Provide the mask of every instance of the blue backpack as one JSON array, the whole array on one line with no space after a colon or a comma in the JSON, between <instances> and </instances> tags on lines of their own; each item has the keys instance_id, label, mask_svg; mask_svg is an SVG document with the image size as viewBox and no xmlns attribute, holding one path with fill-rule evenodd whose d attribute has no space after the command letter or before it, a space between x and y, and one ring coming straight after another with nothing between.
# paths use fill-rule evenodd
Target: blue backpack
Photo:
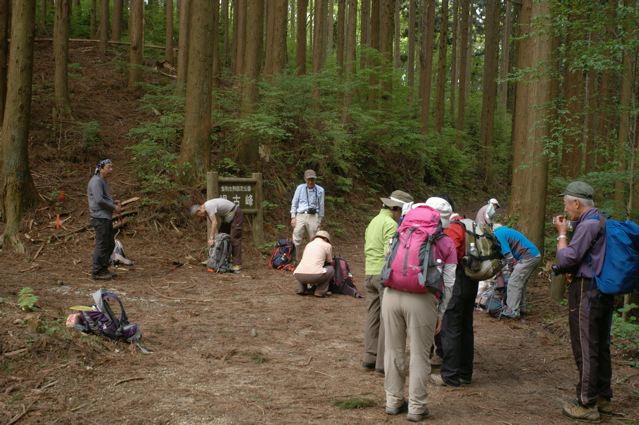
<instances>
[{"instance_id":1,"label":"blue backpack","mask_svg":"<svg viewBox=\"0 0 639 425\"><path fill-rule=\"evenodd\" d=\"M639 225L631 221L605 220L605 240L606 246L602 270L599 275L595 277L596 285L601 293L614 295L635 292L639 292Z\"/></svg>"},{"instance_id":2,"label":"blue backpack","mask_svg":"<svg viewBox=\"0 0 639 425\"><path fill-rule=\"evenodd\" d=\"M271 258L269 262L269 266L274 269L286 271L294 271L295 267L295 246L291 239L280 239L275 245Z\"/></svg>"}]
</instances>

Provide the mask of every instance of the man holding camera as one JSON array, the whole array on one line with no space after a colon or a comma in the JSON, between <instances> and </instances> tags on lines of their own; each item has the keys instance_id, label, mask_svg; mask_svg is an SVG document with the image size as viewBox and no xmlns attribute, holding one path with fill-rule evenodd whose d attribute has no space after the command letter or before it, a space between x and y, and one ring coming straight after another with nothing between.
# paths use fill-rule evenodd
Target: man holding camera
<instances>
[{"instance_id":1,"label":"man holding camera","mask_svg":"<svg viewBox=\"0 0 639 425\"><path fill-rule=\"evenodd\" d=\"M317 176L314 170L309 169L304 172L304 178L306 183L298 185L293 198L290 212L291 214L291 227L293 227L293 241L296 253L299 252L301 243L305 233L307 233L309 241L313 238L318 230L324 215L324 189L315 183Z\"/></svg>"},{"instance_id":2,"label":"man holding camera","mask_svg":"<svg viewBox=\"0 0 639 425\"><path fill-rule=\"evenodd\" d=\"M576 388L577 400L563 405L563 414L574 419L593 421L598 421L601 414L612 414L611 400L612 396L611 383L610 331L613 311L613 296L600 293L593 278L601 272L605 251L605 219L594 206L593 197L594 192L592 186L580 181L574 181L568 185L562 194L566 216L557 216L554 221L558 232L557 245L557 265L553 267L554 272L567 273L568 289L569 320L572 349L579 372L579 378ZM569 220L573 222L574 232L570 241L568 241Z\"/></svg>"}]
</instances>

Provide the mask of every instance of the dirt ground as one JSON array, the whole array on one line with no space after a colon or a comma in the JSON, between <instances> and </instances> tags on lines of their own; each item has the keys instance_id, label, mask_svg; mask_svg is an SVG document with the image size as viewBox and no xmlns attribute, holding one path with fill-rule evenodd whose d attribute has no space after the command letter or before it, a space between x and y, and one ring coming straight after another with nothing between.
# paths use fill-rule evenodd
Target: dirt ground
<instances>
[{"instance_id":1,"label":"dirt ground","mask_svg":"<svg viewBox=\"0 0 639 425\"><path fill-rule=\"evenodd\" d=\"M245 268L238 274L212 274L202 267L204 234L193 224L174 226L141 217L124 226L118 236L136 265L131 269L117 269L118 277L107 285L123 298L130 320L141 325L146 345L155 351L147 356L124 344L66 331L63 324L71 306L91 304L91 294L100 287L89 275L93 238L92 231L76 231L86 225L85 188L95 158L85 158L48 139L50 114L48 61L37 62L33 131L32 164L37 187L43 192L63 188L69 199L62 231L45 243L54 234L51 209L44 207L27 217L25 232L35 242L29 243L27 256L16 256L4 250L0 257L0 423L41 424L362 424L405 423L405 417L389 417L384 412L383 376L360 368L366 301L338 295L323 299L295 296L292 274L269 270L266 258L246 244ZM477 311L475 372L473 384L459 389L429 387L430 423L450 424L568 424L559 411L561 401L573 398L577 374L567 337L567 309L548 300L547 277L540 275L529 286L531 314L519 322L496 321ZM135 195L138 188L120 145L127 131L145 117L135 106L135 96L120 89L125 76L119 80L104 76L106 65L90 47L73 49L71 61L80 62L83 77L72 82L76 119L99 119L106 136L105 152L115 159L114 191L122 200ZM611 424L639 424L639 371L633 369L615 352L612 360L615 415L602 421ZM349 240L337 240L335 249L349 260L357 285L363 290L363 229L351 228ZM16 306L17 291L30 286L40 298L38 311L26 314ZM350 410L337 407L335 402L357 397L371 400L371 407ZM94 94L109 88L108 103ZM35 58L45 55L42 45Z\"/></svg>"}]
</instances>

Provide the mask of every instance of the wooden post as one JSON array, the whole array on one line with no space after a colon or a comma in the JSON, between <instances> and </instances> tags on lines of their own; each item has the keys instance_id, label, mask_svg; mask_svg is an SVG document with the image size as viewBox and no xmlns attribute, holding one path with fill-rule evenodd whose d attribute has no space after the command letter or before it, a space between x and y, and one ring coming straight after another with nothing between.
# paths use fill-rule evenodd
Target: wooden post
<instances>
[{"instance_id":1,"label":"wooden post","mask_svg":"<svg viewBox=\"0 0 639 425\"><path fill-rule=\"evenodd\" d=\"M210 170L207 174L207 192L206 201L218 197L219 189L218 183L219 181L219 176L217 172L212 172ZM207 225L207 232L206 239L208 240L211 230L210 225L211 227L211 221L207 219L206 221Z\"/></svg>"},{"instance_id":2,"label":"wooden post","mask_svg":"<svg viewBox=\"0 0 639 425\"><path fill-rule=\"evenodd\" d=\"M255 202L257 211L255 219L253 223L253 239L256 246L262 243L264 239L263 230L263 220L262 203L263 199L262 184L262 173L253 173L252 176L256 182L255 191L256 197Z\"/></svg>"}]
</instances>

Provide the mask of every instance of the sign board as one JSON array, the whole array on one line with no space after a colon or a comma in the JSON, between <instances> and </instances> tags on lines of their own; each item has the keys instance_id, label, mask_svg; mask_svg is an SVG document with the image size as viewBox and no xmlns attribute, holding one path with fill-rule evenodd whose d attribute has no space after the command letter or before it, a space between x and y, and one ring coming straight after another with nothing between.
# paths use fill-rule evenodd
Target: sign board
<instances>
[{"instance_id":1,"label":"sign board","mask_svg":"<svg viewBox=\"0 0 639 425\"><path fill-rule=\"evenodd\" d=\"M240 207L245 215L250 215L249 220L251 225L254 242L259 245L263 240L262 186L262 177L261 173L253 173L251 178L227 177L220 177L217 172L207 172L207 199L222 198L229 200L233 202Z\"/></svg>"}]
</instances>

